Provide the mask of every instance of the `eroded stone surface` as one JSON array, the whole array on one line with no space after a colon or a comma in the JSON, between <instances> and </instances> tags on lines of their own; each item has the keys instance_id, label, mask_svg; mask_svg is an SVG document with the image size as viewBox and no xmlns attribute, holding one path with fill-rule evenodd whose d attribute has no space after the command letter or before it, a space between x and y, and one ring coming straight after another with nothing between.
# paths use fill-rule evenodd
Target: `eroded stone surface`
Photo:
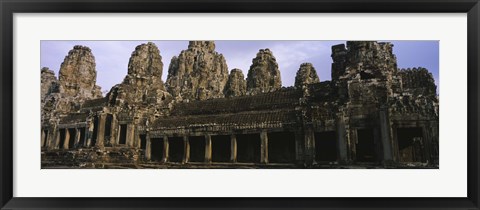
<instances>
[{"instance_id":1,"label":"eroded stone surface","mask_svg":"<svg viewBox=\"0 0 480 210\"><path fill-rule=\"evenodd\" d=\"M421 67L416 68L412 68L402 69L398 72L401 77L402 81L403 88L407 91L411 91L413 94L417 95L436 96L436 88L435 81L432 74L425 68Z\"/></svg>"},{"instance_id":2,"label":"eroded stone surface","mask_svg":"<svg viewBox=\"0 0 480 210\"><path fill-rule=\"evenodd\" d=\"M238 69L232 69L230 73L227 84L226 83L225 90L225 96L228 97L232 97L241 96L246 94L246 81L243 74L242 70Z\"/></svg>"},{"instance_id":3,"label":"eroded stone surface","mask_svg":"<svg viewBox=\"0 0 480 210\"><path fill-rule=\"evenodd\" d=\"M59 83L55 75L54 71L51 70L47 67L43 67L41 70L41 96L42 104L44 101L46 96L49 95L53 93L58 93L59 91Z\"/></svg>"},{"instance_id":4,"label":"eroded stone surface","mask_svg":"<svg viewBox=\"0 0 480 210\"><path fill-rule=\"evenodd\" d=\"M260 49L256 56L252 61L252 64L249 69L246 81L247 81L247 94L253 95L261 93L271 92L280 89L282 85L280 71L278 65L274 56L272 52L268 49Z\"/></svg>"},{"instance_id":5,"label":"eroded stone surface","mask_svg":"<svg viewBox=\"0 0 480 210\"><path fill-rule=\"evenodd\" d=\"M300 67L296 74L295 81L295 87L300 88L301 88L306 85L320 82L318 75L315 69L311 63L302 63Z\"/></svg>"},{"instance_id":6,"label":"eroded stone surface","mask_svg":"<svg viewBox=\"0 0 480 210\"><path fill-rule=\"evenodd\" d=\"M88 99L97 98L102 96L100 87L96 85L96 78L97 76L95 60L90 48L83 46L78 45L71 49L61 65L59 73L60 91L65 97L75 97L81 99Z\"/></svg>"},{"instance_id":7,"label":"eroded stone surface","mask_svg":"<svg viewBox=\"0 0 480 210\"><path fill-rule=\"evenodd\" d=\"M223 55L215 51L215 45L213 41L191 41L187 50L183 50L178 56L173 57L170 64L166 83L168 91L179 101L204 100L214 98L223 98L224 96L223 91L228 79L228 69L227 64Z\"/></svg>"},{"instance_id":8,"label":"eroded stone surface","mask_svg":"<svg viewBox=\"0 0 480 210\"><path fill-rule=\"evenodd\" d=\"M121 84L119 84L113 87L107 96L110 105L129 108L140 105L149 106L161 106L170 103L172 99L171 95L166 90L163 82L161 78L163 70L162 58L160 54L160 51L154 43L150 42L148 43L137 46L131 55L128 66L128 73Z\"/></svg>"},{"instance_id":9,"label":"eroded stone surface","mask_svg":"<svg viewBox=\"0 0 480 210\"><path fill-rule=\"evenodd\" d=\"M234 68L227 77L225 59L215 51L215 43L206 41L191 41L188 49L173 58L166 87L175 97L168 94L161 80L162 66L160 51L152 42L138 46L132 54L128 67L128 73L123 82L113 87L106 98L99 98L77 102L70 89L64 94L52 92L45 97L42 112L42 167L93 168L230 168L250 167L271 168L438 168L438 98L433 77L425 68L419 68L398 70L392 44L386 43L355 41L332 47L332 80L320 82L315 70L311 64L302 64L297 74L295 87L282 88L278 66L270 49L261 50L254 59L245 82L242 71ZM52 81L51 74L46 71L41 81ZM74 107L68 112L62 107ZM48 92L46 87L42 87L42 91Z\"/></svg>"}]
</instances>

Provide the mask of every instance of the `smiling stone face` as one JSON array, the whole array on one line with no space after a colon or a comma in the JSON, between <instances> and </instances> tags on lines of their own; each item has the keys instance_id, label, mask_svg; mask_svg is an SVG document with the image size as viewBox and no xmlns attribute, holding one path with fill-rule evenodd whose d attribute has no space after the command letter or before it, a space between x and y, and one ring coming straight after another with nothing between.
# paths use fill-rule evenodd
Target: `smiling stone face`
<instances>
[{"instance_id":1,"label":"smiling stone face","mask_svg":"<svg viewBox=\"0 0 480 210\"><path fill-rule=\"evenodd\" d=\"M268 49L261 49L253 60L247 75L247 94L254 95L260 93L271 92L280 89L282 84L281 80L280 71L278 67L278 64L272 52Z\"/></svg>"},{"instance_id":2,"label":"smiling stone face","mask_svg":"<svg viewBox=\"0 0 480 210\"><path fill-rule=\"evenodd\" d=\"M223 55L215 51L215 45L213 41L190 41L187 50L183 50L179 55L172 58L169 68L168 76L166 84L169 92L178 100L204 100L214 98L223 98L224 96L223 91L228 79L228 67L225 59Z\"/></svg>"}]
</instances>

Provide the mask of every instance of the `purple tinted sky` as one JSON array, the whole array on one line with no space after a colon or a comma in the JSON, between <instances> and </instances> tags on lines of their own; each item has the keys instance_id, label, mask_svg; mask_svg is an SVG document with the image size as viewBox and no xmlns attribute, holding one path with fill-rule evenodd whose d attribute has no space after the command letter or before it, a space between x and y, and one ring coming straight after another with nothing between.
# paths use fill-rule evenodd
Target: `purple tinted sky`
<instances>
[{"instance_id":1,"label":"purple tinted sky","mask_svg":"<svg viewBox=\"0 0 480 210\"><path fill-rule=\"evenodd\" d=\"M331 46L336 44L345 43L345 41L216 41L216 51L223 54L226 59L229 70L236 68L242 69L246 76L252 61L259 49L270 48L278 62L281 73L283 86L293 86L295 75L301 63L308 62L312 63L316 69L321 81L330 80L331 66ZM127 73L127 68L130 55L137 45L148 42L149 41L41 41L41 67L48 67L53 70L57 76L60 66L68 52L75 45L84 45L91 48L96 60L97 78L97 84L101 86L104 93L108 92L112 86L121 82ZM439 41L391 41L394 45L394 53L396 54L399 68L418 67L425 67L433 74L438 88L439 68ZM163 82L166 79L171 58L182 50L187 49L188 41L152 41L159 47L164 65L163 74Z\"/></svg>"}]
</instances>

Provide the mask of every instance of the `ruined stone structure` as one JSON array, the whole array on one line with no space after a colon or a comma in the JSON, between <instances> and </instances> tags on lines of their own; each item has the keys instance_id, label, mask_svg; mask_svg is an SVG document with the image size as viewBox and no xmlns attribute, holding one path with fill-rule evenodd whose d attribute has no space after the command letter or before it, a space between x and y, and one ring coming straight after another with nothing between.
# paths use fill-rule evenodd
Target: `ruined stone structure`
<instances>
[{"instance_id":1,"label":"ruined stone structure","mask_svg":"<svg viewBox=\"0 0 480 210\"><path fill-rule=\"evenodd\" d=\"M252 61L252 65L250 67L246 81L247 81L247 92L249 95L253 95L261 93L271 92L280 89L282 84L281 79L279 68L275 58L272 52L268 49L261 49L256 56Z\"/></svg>"},{"instance_id":2,"label":"ruined stone structure","mask_svg":"<svg viewBox=\"0 0 480 210\"><path fill-rule=\"evenodd\" d=\"M438 152L438 98L432 74L423 68L397 69L396 58L392 51L393 45L389 43L354 41L332 47L332 80L320 82L315 68L309 63L301 64L295 79L295 86L282 88L278 66L270 49L261 50L254 59L246 80L241 70L233 69L229 75L225 60L222 55L216 52L214 43L210 41L191 41L188 48L172 59L166 85L161 80L163 65L159 50L152 42L138 46L132 54L128 67L128 73L122 83L113 87L105 97L100 96L95 81L95 68L93 56L88 48L77 46L69 53L61 67L58 82L49 69L42 69L42 131L41 140L43 168L438 168L439 161ZM91 80L72 79L77 74L84 75Z\"/></svg>"},{"instance_id":3,"label":"ruined stone structure","mask_svg":"<svg viewBox=\"0 0 480 210\"><path fill-rule=\"evenodd\" d=\"M178 57L173 57L171 61L168 73L167 86L169 91L175 98L178 101L202 100L214 98L224 98L223 91L228 79L228 68L225 59L222 54L215 51L215 45L213 41L191 41L187 50L183 50Z\"/></svg>"}]
</instances>

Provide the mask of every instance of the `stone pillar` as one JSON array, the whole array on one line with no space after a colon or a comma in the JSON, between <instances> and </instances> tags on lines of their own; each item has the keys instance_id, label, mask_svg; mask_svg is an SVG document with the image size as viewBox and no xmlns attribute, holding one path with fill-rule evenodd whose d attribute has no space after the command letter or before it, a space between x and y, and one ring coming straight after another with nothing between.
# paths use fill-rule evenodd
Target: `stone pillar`
<instances>
[{"instance_id":1,"label":"stone pillar","mask_svg":"<svg viewBox=\"0 0 480 210\"><path fill-rule=\"evenodd\" d=\"M260 134L261 140L261 163L268 164L268 136L266 131L262 131Z\"/></svg>"},{"instance_id":2,"label":"stone pillar","mask_svg":"<svg viewBox=\"0 0 480 210\"><path fill-rule=\"evenodd\" d=\"M46 139L45 136L46 138L45 130L43 129L41 129L41 148L44 147Z\"/></svg>"},{"instance_id":3,"label":"stone pillar","mask_svg":"<svg viewBox=\"0 0 480 210\"><path fill-rule=\"evenodd\" d=\"M126 141L126 145L128 145L130 147L134 147L135 133L135 128L134 124L130 123L128 125L127 123Z\"/></svg>"},{"instance_id":4,"label":"stone pillar","mask_svg":"<svg viewBox=\"0 0 480 210\"><path fill-rule=\"evenodd\" d=\"M145 156L146 160L151 160L151 141L150 136L148 131L146 134L146 141Z\"/></svg>"},{"instance_id":5,"label":"stone pillar","mask_svg":"<svg viewBox=\"0 0 480 210\"><path fill-rule=\"evenodd\" d=\"M190 159L190 146L188 138L188 136L184 136L183 138L184 144L184 152L185 150L183 161L181 162L185 163L188 163Z\"/></svg>"},{"instance_id":6,"label":"stone pillar","mask_svg":"<svg viewBox=\"0 0 480 210\"><path fill-rule=\"evenodd\" d=\"M431 164L434 163L434 159L432 155L431 156L432 141L431 129L430 129L425 126L431 126L428 124L422 126L422 135L423 145L424 147L422 152L425 157L423 158Z\"/></svg>"},{"instance_id":7,"label":"stone pillar","mask_svg":"<svg viewBox=\"0 0 480 210\"><path fill-rule=\"evenodd\" d=\"M135 141L133 142L135 142L134 147L140 149L141 147L141 142L140 133L138 129L134 129L134 137Z\"/></svg>"},{"instance_id":8,"label":"stone pillar","mask_svg":"<svg viewBox=\"0 0 480 210\"><path fill-rule=\"evenodd\" d=\"M48 134L46 138L46 145L45 145L47 149L53 149L51 148L55 146L54 140L56 136L56 129L50 129L49 131L48 129Z\"/></svg>"},{"instance_id":9,"label":"stone pillar","mask_svg":"<svg viewBox=\"0 0 480 210\"><path fill-rule=\"evenodd\" d=\"M106 114L100 114L98 120L97 138L97 144L99 147L103 147L104 145L105 126L106 122ZM91 145L94 146L96 145Z\"/></svg>"},{"instance_id":10,"label":"stone pillar","mask_svg":"<svg viewBox=\"0 0 480 210\"><path fill-rule=\"evenodd\" d=\"M65 128L65 138L63 143L63 147L61 148L65 149L68 149L69 147L70 133L68 128Z\"/></svg>"},{"instance_id":11,"label":"stone pillar","mask_svg":"<svg viewBox=\"0 0 480 210\"><path fill-rule=\"evenodd\" d=\"M339 162L342 163L347 163L348 159L347 154L348 147L347 149L347 142L346 137L347 139L347 134L344 119L344 117L342 116L337 119L337 127L338 141L337 141L339 152L338 150L339 158Z\"/></svg>"},{"instance_id":12,"label":"stone pillar","mask_svg":"<svg viewBox=\"0 0 480 210\"><path fill-rule=\"evenodd\" d=\"M381 108L379 115L380 121L380 128L381 140L383 148L383 154L384 164L390 164L393 160L392 145L391 132L391 128L390 123L388 117L388 109L384 108Z\"/></svg>"},{"instance_id":13,"label":"stone pillar","mask_svg":"<svg viewBox=\"0 0 480 210\"><path fill-rule=\"evenodd\" d=\"M55 143L54 144L54 148L62 149L63 148L60 144L60 135L61 137L60 133L60 129L57 129L55 133L56 133Z\"/></svg>"},{"instance_id":14,"label":"stone pillar","mask_svg":"<svg viewBox=\"0 0 480 210\"><path fill-rule=\"evenodd\" d=\"M110 143L112 146L117 144L118 129L119 127L117 118L115 114L112 115L111 130L110 135L111 135L110 139Z\"/></svg>"},{"instance_id":15,"label":"stone pillar","mask_svg":"<svg viewBox=\"0 0 480 210\"><path fill-rule=\"evenodd\" d=\"M206 140L205 147L205 162L207 163L211 163L212 161L212 143L211 136L208 134L206 134L205 137L205 142Z\"/></svg>"},{"instance_id":16,"label":"stone pillar","mask_svg":"<svg viewBox=\"0 0 480 210\"><path fill-rule=\"evenodd\" d=\"M237 145L236 136L237 135L233 134L231 136L231 156L230 161L234 163L238 162L237 161Z\"/></svg>"},{"instance_id":17,"label":"stone pillar","mask_svg":"<svg viewBox=\"0 0 480 210\"><path fill-rule=\"evenodd\" d=\"M81 134L81 129L75 128L76 132L75 133L75 137L74 146L75 148L79 147L79 145Z\"/></svg>"},{"instance_id":18,"label":"stone pillar","mask_svg":"<svg viewBox=\"0 0 480 210\"><path fill-rule=\"evenodd\" d=\"M94 120L92 120L87 123L86 132L86 141L85 143L86 147L94 146L95 145L91 145L92 138L93 134L94 126Z\"/></svg>"},{"instance_id":19,"label":"stone pillar","mask_svg":"<svg viewBox=\"0 0 480 210\"><path fill-rule=\"evenodd\" d=\"M166 136L164 136L164 141L163 156L163 162L165 163L169 161L169 146L168 137Z\"/></svg>"},{"instance_id":20,"label":"stone pillar","mask_svg":"<svg viewBox=\"0 0 480 210\"><path fill-rule=\"evenodd\" d=\"M314 136L314 134L313 128L310 128L312 127L306 125L304 131L305 150L304 155L305 153L305 162L307 165L311 165L314 164L315 158Z\"/></svg>"}]
</instances>

